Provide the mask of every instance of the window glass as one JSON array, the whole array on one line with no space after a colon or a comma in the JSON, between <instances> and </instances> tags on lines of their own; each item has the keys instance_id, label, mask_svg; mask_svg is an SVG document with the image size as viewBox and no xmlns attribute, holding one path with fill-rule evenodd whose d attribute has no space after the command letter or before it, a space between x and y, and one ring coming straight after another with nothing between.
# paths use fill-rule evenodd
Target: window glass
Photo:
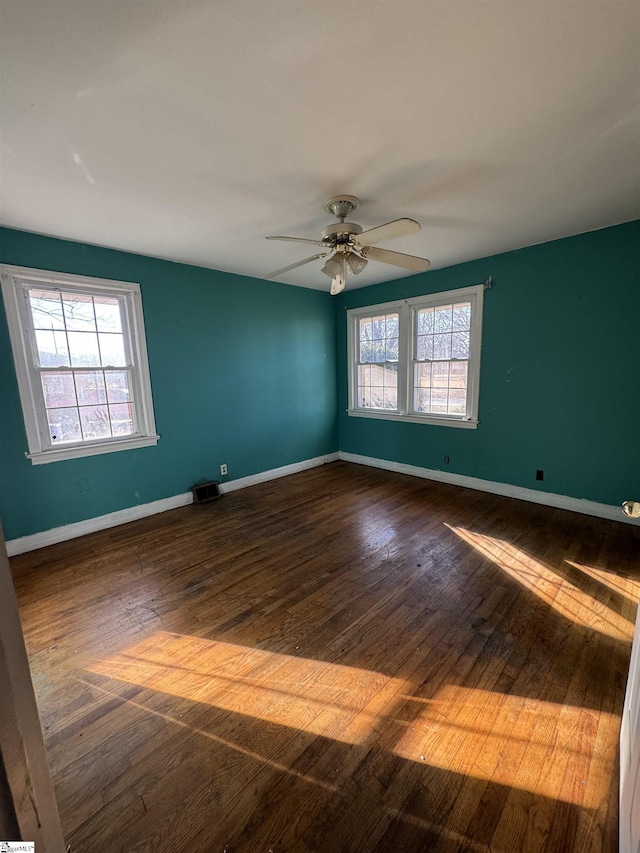
<instances>
[{"instance_id":1,"label":"window glass","mask_svg":"<svg viewBox=\"0 0 640 853\"><path fill-rule=\"evenodd\" d=\"M397 410L398 398L399 313L389 313L360 318L358 325L358 341L359 361L357 367L357 391L358 405L364 408L387 410Z\"/></svg>"}]
</instances>

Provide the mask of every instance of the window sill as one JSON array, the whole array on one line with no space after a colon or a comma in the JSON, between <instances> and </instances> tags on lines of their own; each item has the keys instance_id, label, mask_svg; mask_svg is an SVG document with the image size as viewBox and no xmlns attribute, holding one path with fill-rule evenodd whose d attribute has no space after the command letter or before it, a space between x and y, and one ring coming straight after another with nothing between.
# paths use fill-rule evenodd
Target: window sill
<instances>
[{"instance_id":1,"label":"window sill","mask_svg":"<svg viewBox=\"0 0 640 853\"><path fill-rule=\"evenodd\" d=\"M97 442L89 444L60 447L32 453L25 454L34 466L54 462L114 452L127 450L156 445L159 439L159 435L151 435L106 442Z\"/></svg>"},{"instance_id":2,"label":"window sill","mask_svg":"<svg viewBox=\"0 0 640 853\"><path fill-rule=\"evenodd\" d=\"M354 417L360 417L373 419L397 421L451 427L469 429L477 429L479 422L476 420L471 420L448 417L424 416L413 414L402 414L395 412L389 412L358 409L347 409L347 415Z\"/></svg>"}]
</instances>

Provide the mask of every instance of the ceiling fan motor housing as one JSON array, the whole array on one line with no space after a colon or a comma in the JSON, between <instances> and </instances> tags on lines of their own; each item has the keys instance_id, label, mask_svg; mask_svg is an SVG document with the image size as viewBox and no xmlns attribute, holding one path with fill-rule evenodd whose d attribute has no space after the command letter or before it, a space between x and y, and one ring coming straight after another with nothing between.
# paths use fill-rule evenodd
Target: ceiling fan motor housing
<instances>
[{"instance_id":1,"label":"ceiling fan motor housing","mask_svg":"<svg viewBox=\"0 0 640 853\"><path fill-rule=\"evenodd\" d=\"M324 228L322 232L322 240L337 245L350 243L352 237L362 233L362 227L355 223L343 222L330 225Z\"/></svg>"}]
</instances>

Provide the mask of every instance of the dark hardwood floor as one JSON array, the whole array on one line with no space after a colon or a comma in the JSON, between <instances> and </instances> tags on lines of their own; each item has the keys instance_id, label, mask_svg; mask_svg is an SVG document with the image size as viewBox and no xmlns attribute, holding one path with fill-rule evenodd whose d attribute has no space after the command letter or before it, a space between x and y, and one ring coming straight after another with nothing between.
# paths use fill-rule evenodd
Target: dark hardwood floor
<instances>
[{"instance_id":1,"label":"dark hardwood floor","mask_svg":"<svg viewBox=\"0 0 640 853\"><path fill-rule=\"evenodd\" d=\"M612 853L617 850L617 745L640 578L639 528L345 463L333 464L233 493L210 505L190 506L17 557L12 562L36 693L65 835L73 853L175 850L179 853L456 851Z\"/></svg>"}]
</instances>

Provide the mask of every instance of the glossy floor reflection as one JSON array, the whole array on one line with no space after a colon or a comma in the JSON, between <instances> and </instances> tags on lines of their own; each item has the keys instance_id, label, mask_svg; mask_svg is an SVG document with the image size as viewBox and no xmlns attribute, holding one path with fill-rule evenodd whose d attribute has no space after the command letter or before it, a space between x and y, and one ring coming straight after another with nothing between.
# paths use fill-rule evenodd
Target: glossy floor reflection
<instances>
[{"instance_id":1,"label":"glossy floor reflection","mask_svg":"<svg viewBox=\"0 0 640 853\"><path fill-rule=\"evenodd\" d=\"M232 493L210 506L190 506L25 555L12 561L32 673L65 835L74 853L175 850L196 853L456 853L615 853L617 844L617 742L640 577L640 531L632 527L345 463L336 463Z\"/></svg>"}]
</instances>

